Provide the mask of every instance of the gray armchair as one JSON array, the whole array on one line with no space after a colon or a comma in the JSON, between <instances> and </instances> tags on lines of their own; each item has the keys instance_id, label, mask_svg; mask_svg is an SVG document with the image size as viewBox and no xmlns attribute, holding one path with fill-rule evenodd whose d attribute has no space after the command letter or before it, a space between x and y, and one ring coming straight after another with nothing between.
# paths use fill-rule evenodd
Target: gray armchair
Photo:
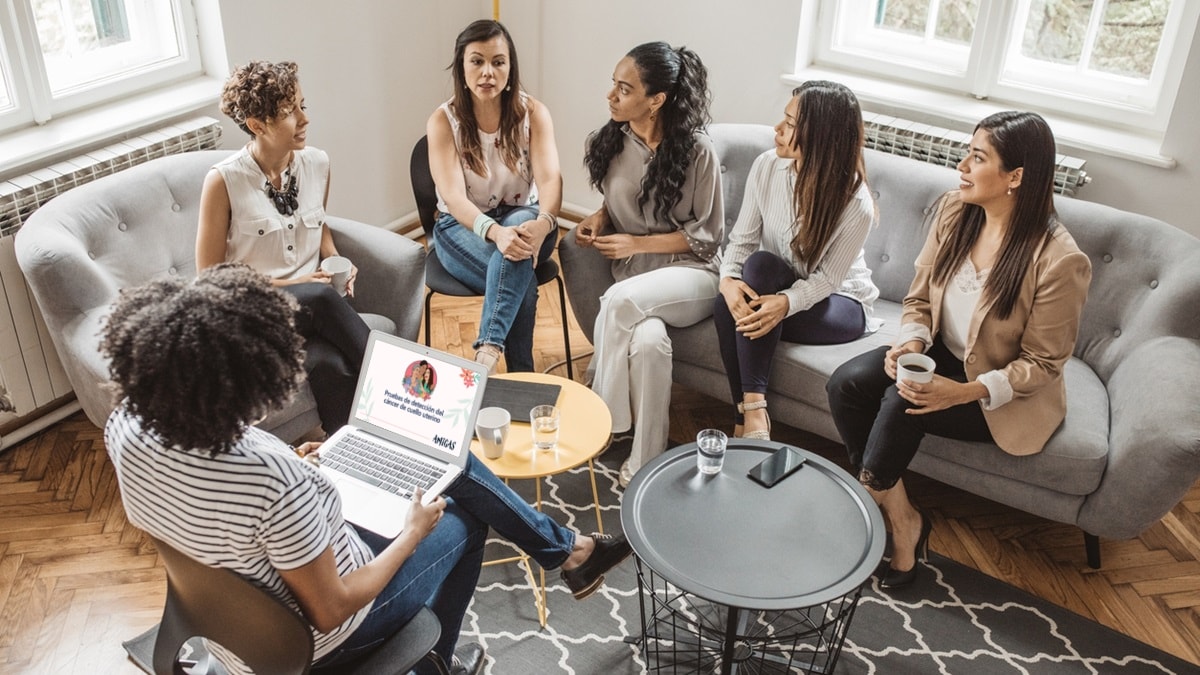
<instances>
[{"instance_id":1,"label":"gray armchair","mask_svg":"<svg viewBox=\"0 0 1200 675\"><path fill-rule=\"evenodd\" d=\"M100 328L120 289L164 276L195 276L195 243L202 183L209 168L230 153L226 151L201 151L153 160L73 189L54 199L33 214L15 237L17 259L41 312L82 408L93 423L102 428L114 404L107 386L108 369L98 350ZM342 218L327 219L339 251L360 268L353 304L371 327L415 340L420 327L425 251L419 244L389 231ZM289 406L269 416L259 426L290 442L320 424L312 394L305 386Z\"/></svg>"}]
</instances>

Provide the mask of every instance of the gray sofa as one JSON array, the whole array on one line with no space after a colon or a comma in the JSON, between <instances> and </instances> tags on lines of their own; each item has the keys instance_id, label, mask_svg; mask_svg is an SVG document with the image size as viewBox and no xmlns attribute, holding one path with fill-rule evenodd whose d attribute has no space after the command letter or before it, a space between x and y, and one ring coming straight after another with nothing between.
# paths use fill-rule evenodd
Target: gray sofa
<instances>
[{"instance_id":1,"label":"gray sofa","mask_svg":"<svg viewBox=\"0 0 1200 675\"><path fill-rule=\"evenodd\" d=\"M108 368L98 351L100 327L120 289L165 276L195 276L195 244L201 188L208 168L230 153L226 151L200 151L156 159L78 187L54 199L32 214L16 236L16 255L84 412L93 423L102 427L114 404L106 384ZM338 250L359 267L354 305L371 327L414 339L419 331L424 275L424 249L420 244L386 230L342 218L328 217ZM259 426L290 442L321 424L312 395L306 385L289 406L268 416Z\"/></svg>"},{"instance_id":2,"label":"gray sofa","mask_svg":"<svg viewBox=\"0 0 1200 675\"><path fill-rule=\"evenodd\" d=\"M1200 325L1200 240L1160 221L1094 203L1060 197L1056 200L1060 218L1093 263L1093 279L1075 353L1065 369L1069 405L1065 421L1039 455L1010 457L993 445L926 437L910 469L940 481L1055 521L1074 524L1084 530L1089 564L1099 567L1099 537L1122 539L1136 536L1167 513L1200 476ZM876 313L887 322L880 332L843 346L810 346L782 343L773 366L768 397L772 418L831 439L840 439L830 416L824 385L836 367L850 357L892 341L898 329L901 302L914 276L913 262L925 238L925 218L938 196L958 184L957 171L869 150L866 159L869 182L881 213L881 226L870 234L864 252L881 294ZM711 319L690 327L671 330L675 382L730 400ZM749 167L756 156L773 145L773 131L766 126L718 124L709 129L721 159L727 230L735 221ZM601 295L612 281L606 261L591 249L580 249L569 234L558 247L571 302L584 333L591 334Z\"/></svg>"}]
</instances>

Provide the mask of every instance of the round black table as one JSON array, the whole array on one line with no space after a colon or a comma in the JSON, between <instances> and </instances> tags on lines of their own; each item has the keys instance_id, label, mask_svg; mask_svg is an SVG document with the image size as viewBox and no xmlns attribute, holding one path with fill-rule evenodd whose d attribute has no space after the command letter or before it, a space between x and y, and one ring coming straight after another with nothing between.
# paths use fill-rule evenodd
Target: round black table
<instances>
[{"instance_id":1,"label":"round black table","mask_svg":"<svg viewBox=\"0 0 1200 675\"><path fill-rule=\"evenodd\" d=\"M638 472L626 490L621 509L622 525L636 555L642 603L642 640L653 657L656 645L668 645L669 652L656 655L700 671L719 663L722 673L736 672L738 665L766 659L804 668L825 673L833 669L863 585L881 560L886 536L881 513L864 488L835 463L798 448L807 461L800 470L768 490L747 477L747 471L784 443L730 438L722 472L709 476L697 471L695 443L684 445L657 457Z\"/></svg>"}]
</instances>

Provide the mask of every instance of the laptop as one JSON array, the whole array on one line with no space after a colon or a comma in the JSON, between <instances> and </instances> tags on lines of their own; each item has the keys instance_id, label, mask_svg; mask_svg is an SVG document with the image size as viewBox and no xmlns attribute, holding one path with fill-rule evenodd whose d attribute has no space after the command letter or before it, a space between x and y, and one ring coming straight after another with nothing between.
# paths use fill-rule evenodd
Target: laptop
<instances>
[{"instance_id":1,"label":"laptop","mask_svg":"<svg viewBox=\"0 0 1200 675\"><path fill-rule=\"evenodd\" d=\"M349 421L323 444L320 450L320 468L338 488L345 520L390 539L402 532L416 486L425 487L425 502L432 501L460 474L468 459L476 415L481 406L487 371L482 365L379 331L370 332Z\"/></svg>"}]
</instances>

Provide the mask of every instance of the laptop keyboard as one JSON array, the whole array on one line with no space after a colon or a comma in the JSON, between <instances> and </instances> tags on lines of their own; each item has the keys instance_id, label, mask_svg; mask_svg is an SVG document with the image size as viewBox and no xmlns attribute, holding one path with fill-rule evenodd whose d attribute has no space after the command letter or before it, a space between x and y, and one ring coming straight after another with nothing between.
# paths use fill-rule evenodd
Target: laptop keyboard
<instances>
[{"instance_id":1,"label":"laptop keyboard","mask_svg":"<svg viewBox=\"0 0 1200 675\"><path fill-rule=\"evenodd\" d=\"M417 488L427 490L446 474L446 469L397 452L393 449L368 439L352 435L345 435L331 450L322 452L321 464L405 498L411 498Z\"/></svg>"}]
</instances>

